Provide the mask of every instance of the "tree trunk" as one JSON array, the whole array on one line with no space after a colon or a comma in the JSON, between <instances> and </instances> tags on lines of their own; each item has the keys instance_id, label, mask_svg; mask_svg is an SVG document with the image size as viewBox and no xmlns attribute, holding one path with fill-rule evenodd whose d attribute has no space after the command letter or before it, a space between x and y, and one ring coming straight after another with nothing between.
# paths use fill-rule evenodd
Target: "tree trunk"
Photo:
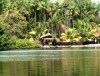
<instances>
[{"instance_id":1,"label":"tree trunk","mask_svg":"<svg viewBox=\"0 0 100 76\"><path fill-rule=\"evenodd\" d=\"M46 27L46 0L45 0L45 4L44 13L44 27Z\"/></svg>"},{"instance_id":2,"label":"tree trunk","mask_svg":"<svg viewBox=\"0 0 100 76\"><path fill-rule=\"evenodd\" d=\"M35 28L37 23L37 22L36 18L37 20L36 14L37 16L36 12L36 8L35 10Z\"/></svg>"}]
</instances>

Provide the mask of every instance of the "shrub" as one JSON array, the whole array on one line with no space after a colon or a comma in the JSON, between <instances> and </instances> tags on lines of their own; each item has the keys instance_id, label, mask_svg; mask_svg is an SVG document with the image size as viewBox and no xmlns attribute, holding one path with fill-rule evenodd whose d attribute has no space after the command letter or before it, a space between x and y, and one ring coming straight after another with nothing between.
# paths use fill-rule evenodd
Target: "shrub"
<instances>
[{"instance_id":1,"label":"shrub","mask_svg":"<svg viewBox=\"0 0 100 76\"><path fill-rule=\"evenodd\" d=\"M0 24L0 50L6 50L11 49L11 48L13 41L12 39L11 41L11 36L5 33L5 30L3 25L2 24L1 22Z\"/></svg>"},{"instance_id":2,"label":"shrub","mask_svg":"<svg viewBox=\"0 0 100 76\"><path fill-rule=\"evenodd\" d=\"M64 41L68 42L79 41L81 40L81 36L79 36L79 34L77 30L70 28L66 30L64 34L63 32L61 35L61 40Z\"/></svg>"},{"instance_id":3,"label":"shrub","mask_svg":"<svg viewBox=\"0 0 100 76\"><path fill-rule=\"evenodd\" d=\"M3 34L5 35L0 36L0 50L6 50L11 49L12 43L14 42L10 39L11 37L10 36Z\"/></svg>"},{"instance_id":4,"label":"shrub","mask_svg":"<svg viewBox=\"0 0 100 76\"><path fill-rule=\"evenodd\" d=\"M29 49L36 48L41 46L39 42L40 41L32 41L34 42L27 40L29 39L17 39L14 46L13 45L13 49Z\"/></svg>"}]
</instances>

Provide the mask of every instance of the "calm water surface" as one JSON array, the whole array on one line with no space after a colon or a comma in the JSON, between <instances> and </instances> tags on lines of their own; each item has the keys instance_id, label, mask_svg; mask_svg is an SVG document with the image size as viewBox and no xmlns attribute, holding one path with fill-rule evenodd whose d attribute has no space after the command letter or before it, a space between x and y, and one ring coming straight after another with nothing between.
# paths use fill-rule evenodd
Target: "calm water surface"
<instances>
[{"instance_id":1,"label":"calm water surface","mask_svg":"<svg viewBox=\"0 0 100 76\"><path fill-rule=\"evenodd\" d=\"M0 54L0 76L100 76L100 48L75 48L71 49L66 49L50 50L19 50L5 51L1 51Z\"/></svg>"}]
</instances>

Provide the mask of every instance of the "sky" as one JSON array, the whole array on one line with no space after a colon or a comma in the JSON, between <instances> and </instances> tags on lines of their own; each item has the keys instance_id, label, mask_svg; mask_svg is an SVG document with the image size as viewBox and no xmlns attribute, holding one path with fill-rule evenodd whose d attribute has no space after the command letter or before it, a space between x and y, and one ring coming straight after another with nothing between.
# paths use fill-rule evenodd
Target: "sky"
<instances>
[{"instance_id":1,"label":"sky","mask_svg":"<svg viewBox=\"0 0 100 76\"><path fill-rule=\"evenodd\" d=\"M54 3L57 1L59 1L60 4L61 2L62 4L63 0L50 0Z\"/></svg>"},{"instance_id":2,"label":"sky","mask_svg":"<svg viewBox=\"0 0 100 76\"><path fill-rule=\"evenodd\" d=\"M100 0L91 0L96 3L100 2ZM51 0L52 2L55 2L58 1L58 0ZM60 1L60 0L59 0Z\"/></svg>"},{"instance_id":3,"label":"sky","mask_svg":"<svg viewBox=\"0 0 100 76\"><path fill-rule=\"evenodd\" d=\"M100 0L91 0L96 3L100 2Z\"/></svg>"},{"instance_id":4,"label":"sky","mask_svg":"<svg viewBox=\"0 0 100 76\"><path fill-rule=\"evenodd\" d=\"M50 1L55 2L57 0L52 0Z\"/></svg>"},{"instance_id":5,"label":"sky","mask_svg":"<svg viewBox=\"0 0 100 76\"><path fill-rule=\"evenodd\" d=\"M50 0L53 2L59 1L57 0Z\"/></svg>"}]
</instances>

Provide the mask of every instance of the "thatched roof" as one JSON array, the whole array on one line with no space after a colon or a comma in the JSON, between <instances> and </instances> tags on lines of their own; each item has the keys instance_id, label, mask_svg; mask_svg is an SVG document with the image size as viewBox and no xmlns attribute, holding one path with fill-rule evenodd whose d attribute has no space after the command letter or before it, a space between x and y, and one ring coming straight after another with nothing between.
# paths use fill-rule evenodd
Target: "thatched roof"
<instances>
[{"instance_id":1,"label":"thatched roof","mask_svg":"<svg viewBox=\"0 0 100 76\"><path fill-rule=\"evenodd\" d=\"M49 33L47 34L45 34L40 37L41 38L53 38L53 36Z\"/></svg>"}]
</instances>

